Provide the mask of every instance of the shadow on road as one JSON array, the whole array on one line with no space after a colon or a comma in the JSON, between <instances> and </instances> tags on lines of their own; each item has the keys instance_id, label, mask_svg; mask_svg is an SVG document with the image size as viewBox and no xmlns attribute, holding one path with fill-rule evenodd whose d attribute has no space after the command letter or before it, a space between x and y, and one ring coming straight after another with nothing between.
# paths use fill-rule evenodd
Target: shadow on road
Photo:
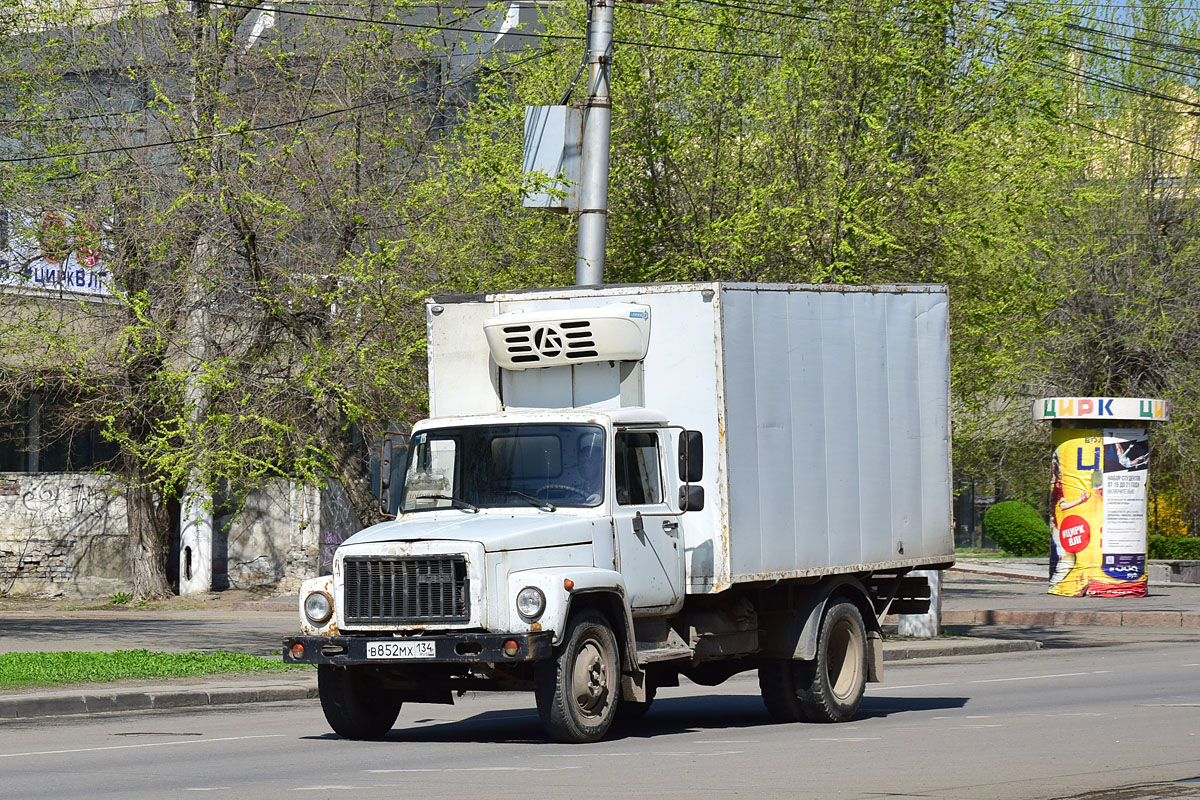
<instances>
[{"instance_id":1,"label":"shadow on road","mask_svg":"<svg viewBox=\"0 0 1200 800\"><path fill-rule=\"evenodd\" d=\"M606 740L637 739L676 734L771 726L777 725L768 714L760 698L752 695L712 695L703 697L663 698L656 700L650 712L639 721L616 724ZM484 712L456 722L422 725L418 708L407 721L403 712L396 728L387 735L387 741L408 742L481 743L534 743L546 741L536 709ZM859 721L886 717L901 713L955 709L963 708L969 699L962 697L921 698L872 696L864 699L857 717ZM828 726L800 723L806 731L829 730ZM338 735L330 733L320 736L302 737L309 739L338 739Z\"/></svg>"}]
</instances>

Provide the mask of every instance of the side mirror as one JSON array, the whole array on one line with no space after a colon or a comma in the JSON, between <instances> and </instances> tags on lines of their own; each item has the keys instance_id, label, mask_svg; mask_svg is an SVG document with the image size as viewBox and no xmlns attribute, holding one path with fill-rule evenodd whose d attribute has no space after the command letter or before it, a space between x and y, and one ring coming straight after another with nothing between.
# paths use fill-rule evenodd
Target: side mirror
<instances>
[{"instance_id":1,"label":"side mirror","mask_svg":"<svg viewBox=\"0 0 1200 800\"><path fill-rule=\"evenodd\" d=\"M702 486L692 484L681 486L679 490L679 508L681 512L698 511L703 510L705 502L704 495L704 490Z\"/></svg>"},{"instance_id":2,"label":"side mirror","mask_svg":"<svg viewBox=\"0 0 1200 800\"><path fill-rule=\"evenodd\" d=\"M391 517L391 507L390 486L392 482L393 463L395 455L393 437L402 436L400 458L402 462L406 457L408 442L408 434L392 431L386 431L380 446L379 471L379 489L380 511L386 516Z\"/></svg>"},{"instance_id":3,"label":"side mirror","mask_svg":"<svg viewBox=\"0 0 1200 800\"><path fill-rule=\"evenodd\" d=\"M391 503L390 498L390 489L393 452L393 444L390 437L386 435L381 446L379 468L379 491L380 511L385 515L390 514Z\"/></svg>"},{"instance_id":4,"label":"side mirror","mask_svg":"<svg viewBox=\"0 0 1200 800\"><path fill-rule=\"evenodd\" d=\"M380 467L380 489L381 495L390 488L391 479L393 452L393 444L390 436L386 436L381 446Z\"/></svg>"},{"instance_id":5,"label":"side mirror","mask_svg":"<svg viewBox=\"0 0 1200 800\"><path fill-rule=\"evenodd\" d=\"M701 431L686 430L681 432L679 439L679 476L681 481L685 483L695 483L703 479L703 438Z\"/></svg>"}]
</instances>

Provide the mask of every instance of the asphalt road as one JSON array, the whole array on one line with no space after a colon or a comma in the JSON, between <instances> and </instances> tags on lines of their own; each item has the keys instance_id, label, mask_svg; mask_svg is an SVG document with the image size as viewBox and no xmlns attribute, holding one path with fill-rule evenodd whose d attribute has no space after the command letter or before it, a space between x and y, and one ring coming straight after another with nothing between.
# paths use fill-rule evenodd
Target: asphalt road
<instances>
[{"instance_id":1,"label":"asphalt road","mask_svg":"<svg viewBox=\"0 0 1200 800\"><path fill-rule=\"evenodd\" d=\"M454 706L408 705L386 742L343 741L329 732L316 701L5 723L0 726L0 772L3 796L15 798L152 798L202 796L211 793L232 798L640 797L673 798L743 797L1020 799L1059 798L1117 787L1132 787L1121 798L1200 797L1200 691L1200 648L1190 639L889 664L886 684L872 685L858 721L838 726L772 725L763 708L752 673L712 689L690 686L664 690L648 716L636 726L598 744L567 746L545 742L528 694L466 696Z\"/></svg>"}]
</instances>

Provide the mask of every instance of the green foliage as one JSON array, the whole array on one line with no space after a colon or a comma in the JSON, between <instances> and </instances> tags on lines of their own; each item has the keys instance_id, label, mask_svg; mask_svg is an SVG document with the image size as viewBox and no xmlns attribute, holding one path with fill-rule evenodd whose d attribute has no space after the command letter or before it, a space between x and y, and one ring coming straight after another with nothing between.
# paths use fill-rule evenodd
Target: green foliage
<instances>
[{"instance_id":1,"label":"green foliage","mask_svg":"<svg viewBox=\"0 0 1200 800\"><path fill-rule=\"evenodd\" d=\"M1011 500L997 503L989 507L984 515L984 527L987 535L993 539L1007 554L1015 556L1043 556L1049 552L1049 527L1034 507L1022 501Z\"/></svg>"},{"instance_id":2,"label":"green foliage","mask_svg":"<svg viewBox=\"0 0 1200 800\"><path fill-rule=\"evenodd\" d=\"M1150 535L1148 539L1148 558L1155 559L1180 560L1200 560L1200 538L1159 535Z\"/></svg>"},{"instance_id":3,"label":"green foliage","mask_svg":"<svg viewBox=\"0 0 1200 800\"><path fill-rule=\"evenodd\" d=\"M142 650L126 650L107 653L91 652L41 652L0 654L0 689L127 680L188 677L224 673L277 671L304 669L304 665L291 665L278 661L240 653L214 652L165 653Z\"/></svg>"},{"instance_id":4,"label":"green foliage","mask_svg":"<svg viewBox=\"0 0 1200 800\"><path fill-rule=\"evenodd\" d=\"M113 594L109 601L109 605L126 605L133 601L132 595L126 592L118 592Z\"/></svg>"},{"instance_id":5,"label":"green foliage","mask_svg":"<svg viewBox=\"0 0 1200 800\"><path fill-rule=\"evenodd\" d=\"M76 423L97 423L122 452L112 471L164 504L194 483L243 491L276 479L343 480L359 513L371 503L359 442L425 413L425 296L570 284L573 273L573 219L521 206L522 194L548 179L521 173L523 105L560 103L580 62L587 4L577 0L542 7L548 38L480 59L455 33L400 25L416 6L444 24L495 25L495 13L394 0L315 3L285 10L247 47L248 9L209 5L203 14L136 4L100 24L80 4L0 0L14 22L0 44L5 146L37 160L0 159L0 205L60 208L112 222L100 238L119 288L114 303L44 305L26 298L0 297L1 392L66 401ZM1172 419L1155 430L1155 485L1175 490L1189 519L1200 516L1200 369L1200 289L1192 268L1200 257L1200 197L1192 109L1200 63L1196 18L1159 0L1115 8L1062 3L837 0L800 13L681 0L617 7L607 281L721 280L800 282L941 282L949 285L956 467L1029 499L1045 491L1047 431L1029 421L1030 398L1057 394L1166 396Z\"/></svg>"}]
</instances>

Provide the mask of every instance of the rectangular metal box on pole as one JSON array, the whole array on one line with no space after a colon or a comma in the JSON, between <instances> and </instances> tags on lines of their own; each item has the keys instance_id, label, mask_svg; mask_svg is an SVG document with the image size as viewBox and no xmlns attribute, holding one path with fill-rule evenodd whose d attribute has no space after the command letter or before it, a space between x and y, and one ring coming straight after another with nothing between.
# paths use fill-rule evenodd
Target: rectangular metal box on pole
<instances>
[{"instance_id":1,"label":"rectangular metal box on pole","mask_svg":"<svg viewBox=\"0 0 1200 800\"><path fill-rule=\"evenodd\" d=\"M578 189L580 178L580 156L582 148L582 135L583 117L582 109L572 106L554 105L550 106L526 106L525 117L523 172L528 173L541 173L549 180L540 190L528 193L523 198L523 206L571 212L578 211Z\"/></svg>"}]
</instances>

